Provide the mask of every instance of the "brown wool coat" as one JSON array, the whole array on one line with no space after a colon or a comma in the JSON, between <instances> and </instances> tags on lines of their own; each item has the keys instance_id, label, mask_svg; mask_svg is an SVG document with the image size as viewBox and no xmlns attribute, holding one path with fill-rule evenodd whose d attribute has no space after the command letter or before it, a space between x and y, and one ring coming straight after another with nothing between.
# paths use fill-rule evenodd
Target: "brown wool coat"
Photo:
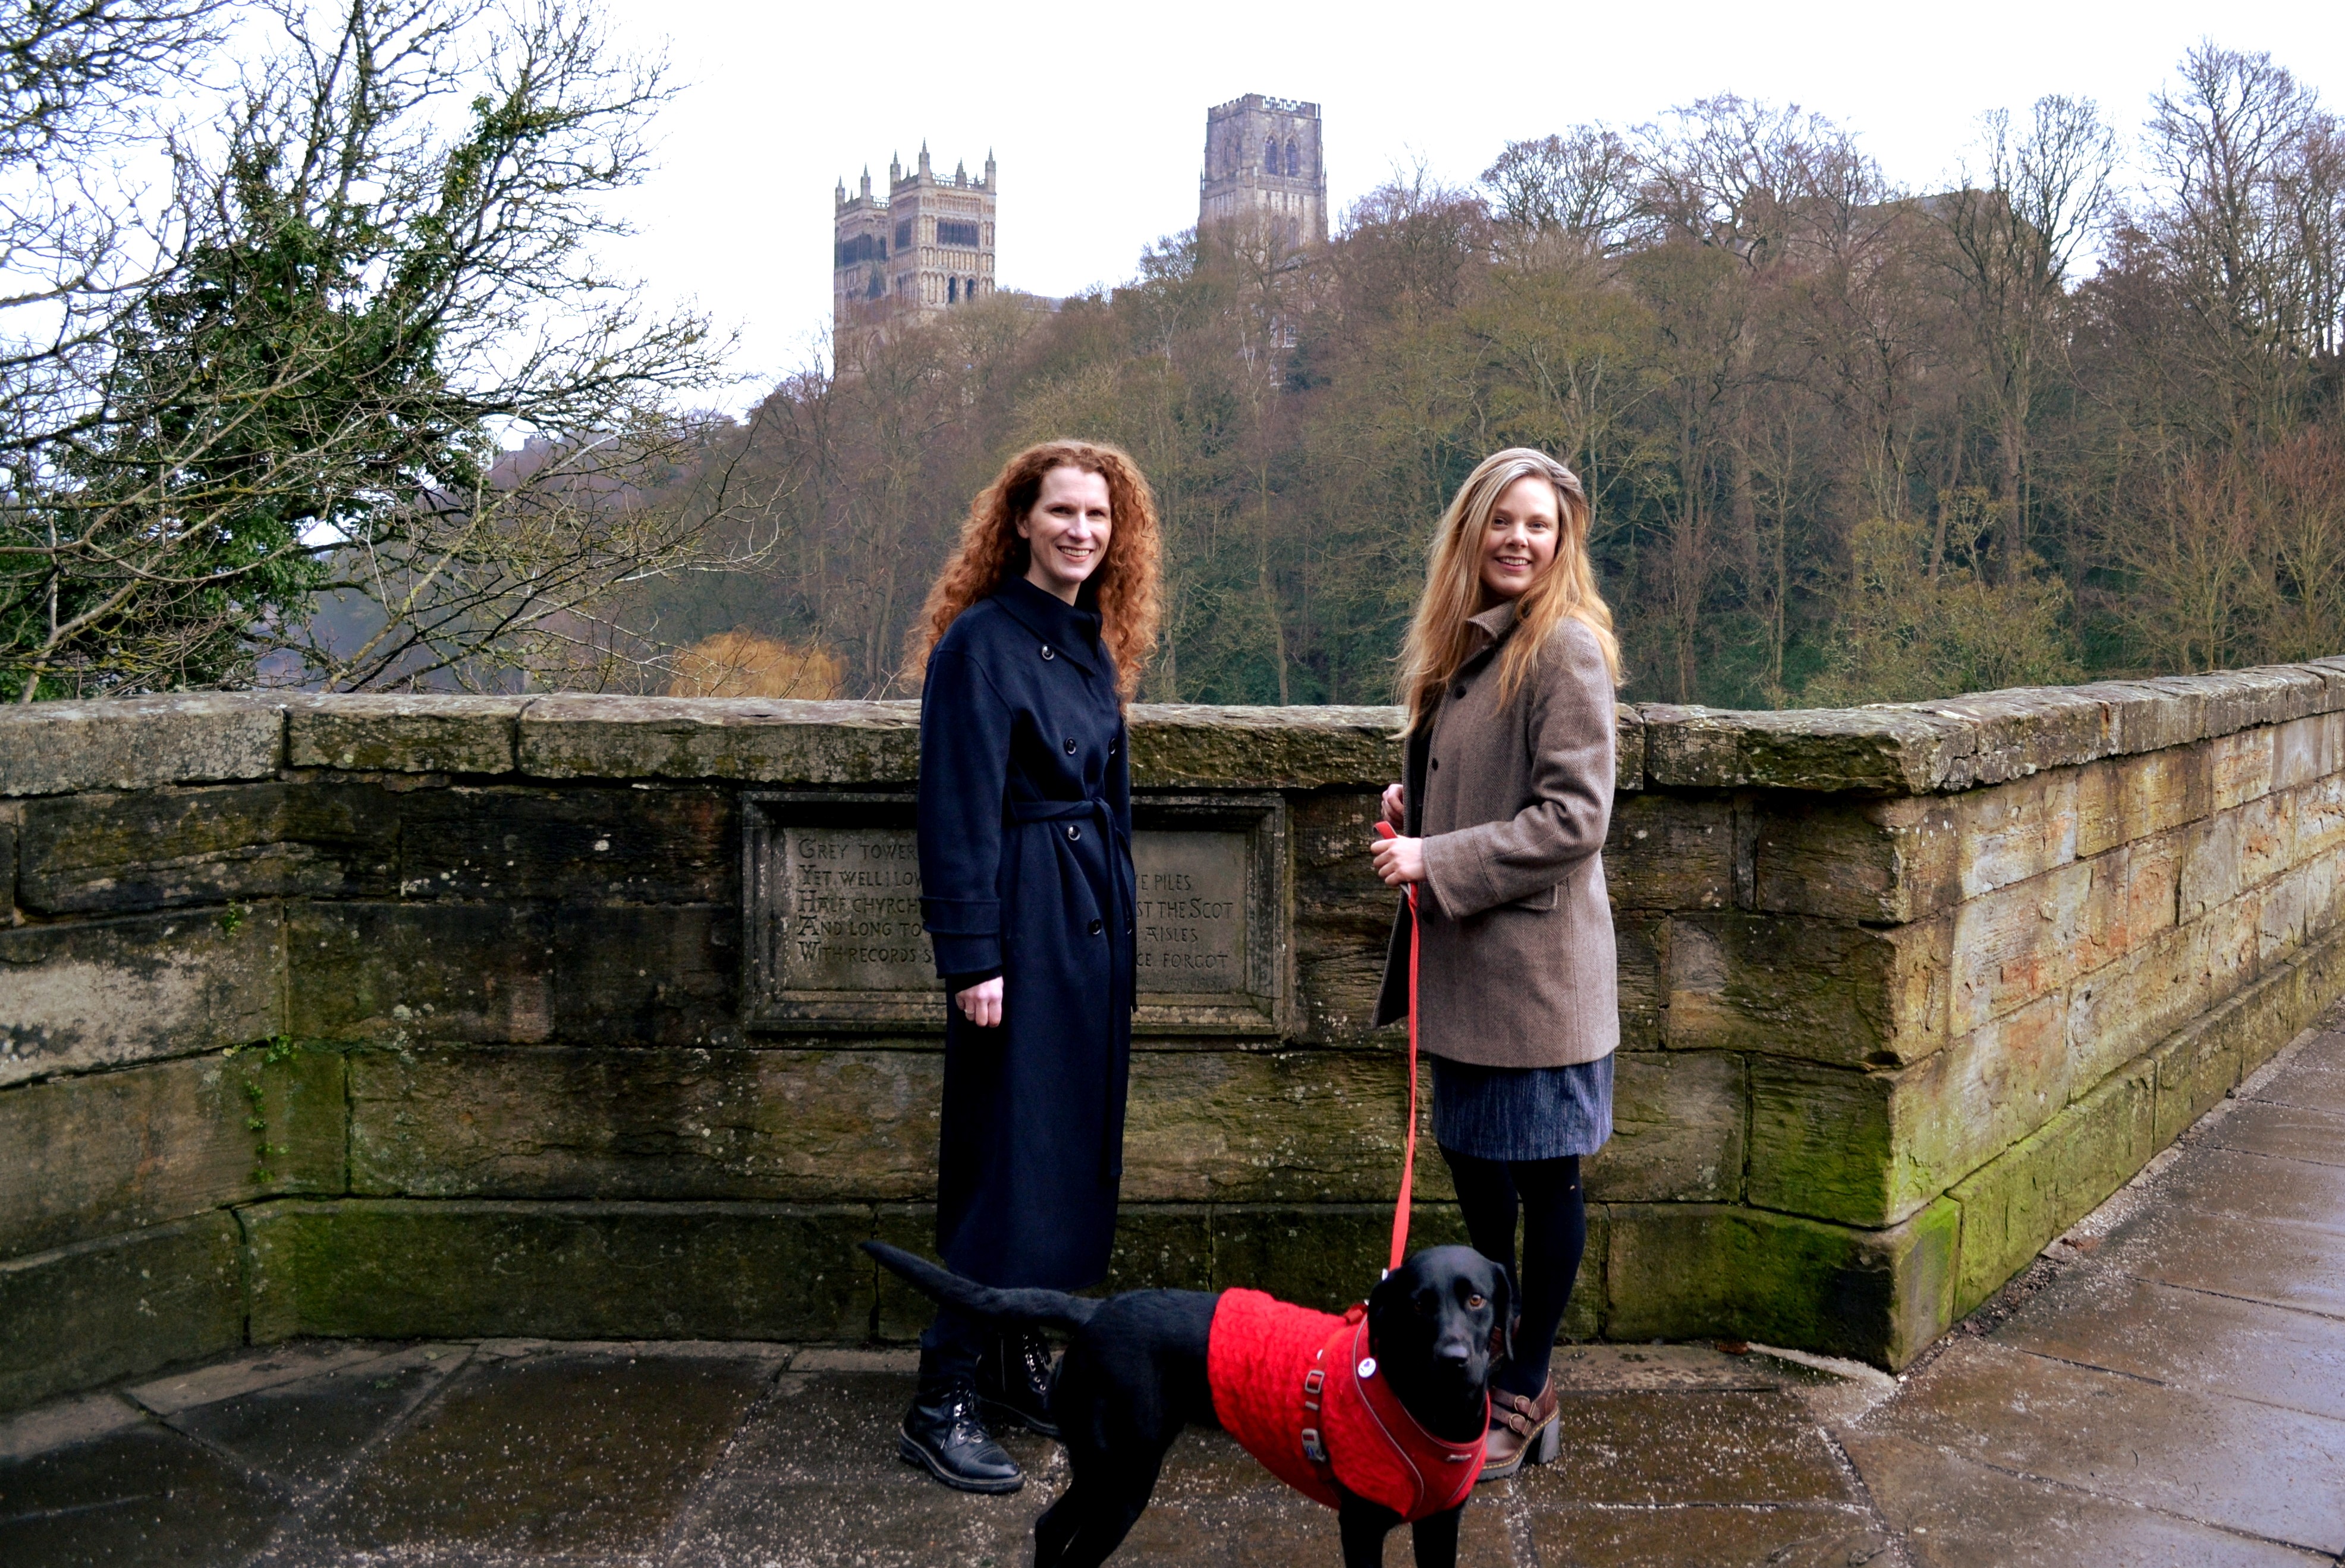
<instances>
[{"instance_id":1,"label":"brown wool coat","mask_svg":"<svg viewBox=\"0 0 2345 1568\"><path fill-rule=\"evenodd\" d=\"M1619 1034L1615 940L1600 851L1607 834L1616 772L1614 689L1596 636L1577 620L1565 619L1511 700L1499 702L1497 654L1515 627L1511 601L1471 619L1486 641L1454 677L1429 726L1412 733L1406 751L1406 833L1425 839L1424 926L1420 953L1419 1043L1427 1053L1463 1063L1513 1068L1551 1067L1594 1061L1616 1049ZM1376 1023L1406 1017L1409 914L1405 899L1394 928Z\"/></svg>"}]
</instances>

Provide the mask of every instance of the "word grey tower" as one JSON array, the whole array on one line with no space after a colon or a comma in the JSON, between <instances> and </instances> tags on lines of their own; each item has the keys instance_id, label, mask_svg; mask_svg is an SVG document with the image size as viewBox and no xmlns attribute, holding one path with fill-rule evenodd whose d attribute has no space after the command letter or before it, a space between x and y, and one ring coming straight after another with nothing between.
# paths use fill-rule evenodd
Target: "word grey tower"
<instances>
[{"instance_id":1,"label":"word grey tower","mask_svg":"<svg viewBox=\"0 0 2345 1568\"><path fill-rule=\"evenodd\" d=\"M1256 227L1276 236L1290 247L1324 244L1328 231L1320 105L1251 94L1209 109L1199 214L1199 231L1220 226Z\"/></svg>"},{"instance_id":2,"label":"word grey tower","mask_svg":"<svg viewBox=\"0 0 2345 1568\"><path fill-rule=\"evenodd\" d=\"M949 180L936 178L925 143L910 173L891 158L887 200L878 199L868 169L863 174L859 192L851 198L843 180L837 187L835 202L834 356L857 331L882 328L892 321L924 317L993 293L995 286L997 175L995 160L989 152L982 178L972 180L959 165Z\"/></svg>"}]
</instances>

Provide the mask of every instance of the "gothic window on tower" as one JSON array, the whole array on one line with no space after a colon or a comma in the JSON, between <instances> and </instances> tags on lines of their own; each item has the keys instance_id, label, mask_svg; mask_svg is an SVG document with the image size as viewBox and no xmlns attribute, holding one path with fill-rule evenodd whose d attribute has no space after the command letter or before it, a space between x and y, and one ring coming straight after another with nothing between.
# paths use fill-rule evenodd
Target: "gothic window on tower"
<instances>
[{"instance_id":1,"label":"gothic window on tower","mask_svg":"<svg viewBox=\"0 0 2345 1568\"><path fill-rule=\"evenodd\" d=\"M1296 145L1291 140L1286 143L1284 155L1285 162L1285 174L1290 177L1299 176L1300 165Z\"/></svg>"},{"instance_id":2,"label":"gothic window on tower","mask_svg":"<svg viewBox=\"0 0 2345 1568\"><path fill-rule=\"evenodd\" d=\"M1264 168L1267 173L1275 174L1280 167L1280 148L1274 137L1266 142L1264 157Z\"/></svg>"},{"instance_id":3,"label":"gothic window on tower","mask_svg":"<svg viewBox=\"0 0 2345 1568\"><path fill-rule=\"evenodd\" d=\"M949 279L948 303L957 303L959 300L959 279Z\"/></svg>"},{"instance_id":4,"label":"gothic window on tower","mask_svg":"<svg viewBox=\"0 0 2345 1568\"><path fill-rule=\"evenodd\" d=\"M976 249L980 243L979 226L975 221L939 220L937 226L938 244L945 246Z\"/></svg>"},{"instance_id":5,"label":"gothic window on tower","mask_svg":"<svg viewBox=\"0 0 2345 1568\"><path fill-rule=\"evenodd\" d=\"M895 234L895 246L898 252L909 248L912 245L913 222L909 219L897 223Z\"/></svg>"}]
</instances>

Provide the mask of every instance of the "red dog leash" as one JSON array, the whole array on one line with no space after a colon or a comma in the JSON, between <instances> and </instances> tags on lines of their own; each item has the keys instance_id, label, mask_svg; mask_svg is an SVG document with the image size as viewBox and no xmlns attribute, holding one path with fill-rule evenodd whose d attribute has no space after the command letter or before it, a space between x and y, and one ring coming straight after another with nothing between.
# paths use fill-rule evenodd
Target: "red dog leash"
<instances>
[{"instance_id":1,"label":"red dog leash","mask_svg":"<svg viewBox=\"0 0 2345 1568\"><path fill-rule=\"evenodd\" d=\"M1393 1226L1390 1253L1386 1274L1399 1268L1405 1259L1409 1225L1417 1122L1417 1018L1419 931L1417 888L1410 883L1404 888L1410 913L1410 940L1408 982L1408 1107L1403 1170ZM1379 820L1376 826L1378 836L1387 840L1399 836L1390 823Z\"/></svg>"}]
</instances>

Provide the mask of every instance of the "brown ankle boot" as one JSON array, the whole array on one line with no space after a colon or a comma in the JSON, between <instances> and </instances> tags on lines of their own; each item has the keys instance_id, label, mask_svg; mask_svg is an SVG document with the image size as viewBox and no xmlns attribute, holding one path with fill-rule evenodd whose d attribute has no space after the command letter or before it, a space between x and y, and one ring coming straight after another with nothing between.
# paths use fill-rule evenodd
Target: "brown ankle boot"
<instances>
[{"instance_id":1,"label":"brown ankle boot","mask_svg":"<svg viewBox=\"0 0 2345 1568\"><path fill-rule=\"evenodd\" d=\"M1516 1475L1525 1463L1544 1464L1553 1460L1559 1447L1557 1393L1552 1378L1538 1396L1532 1397L1494 1390L1491 1395L1491 1415L1486 1462L1478 1479L1486 1481Z\"/></svg>"}]
</instances>

